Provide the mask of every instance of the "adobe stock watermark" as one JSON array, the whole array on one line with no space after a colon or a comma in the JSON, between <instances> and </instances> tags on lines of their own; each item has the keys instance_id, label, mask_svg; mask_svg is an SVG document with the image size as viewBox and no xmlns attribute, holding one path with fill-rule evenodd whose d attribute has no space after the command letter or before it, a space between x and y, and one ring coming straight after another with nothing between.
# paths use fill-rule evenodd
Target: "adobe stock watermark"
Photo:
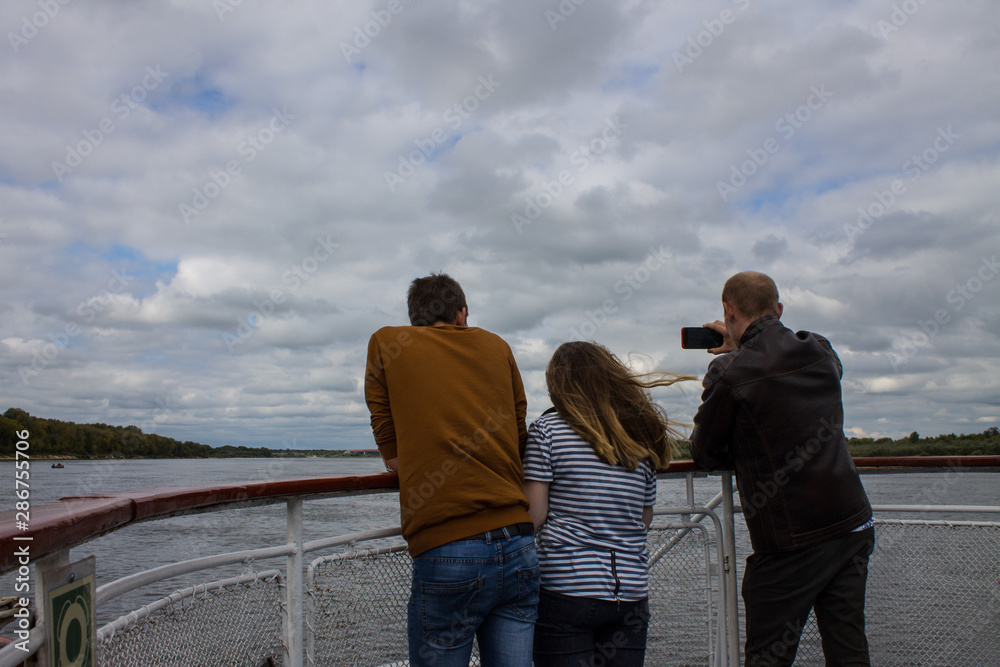
<instances>
[{"instance_id":1,"label":"adobe stock watermark","mask_svg":"<svg viewBox=\"0 0 1000 667\"><path fill-rule=\"evenodd\" d=\"M565 22L576 12L578 7L586 3L588 0L560 0L557 6L557 11L550 10L546 10L544 14L551 30L555 32L561 24Z\"/></svg>"},{"instance_id":2,"label":"adobe stock watermark","mask_svg":"<svg viewBox=\"0 0 1000 667\"><path fill-rule=\"evenodd\" d=\"M222 333L223 340L230 353L235 353L237 347L245 342L256 333L262 323L272 317L278 305L283 304L287 296L283 288L273 288L267 297L252 302L254 308L239 324L234 333ZM316 272L322 264L328 260L339 246L327 234L327 238L318 237L311 253L282 273L282 282L288 286L288 292L294 292Z\"/></svg>"},{"instance_id":3,"label":"adobe stock watermark","mask_svg":"<svg viewBox=\"0 0 1000 667\"><path fill-rule=\"evenodd\" d=\"M189 224L193 218L198 216L231 185L234 177L241 175L244 166L254 161L278 135L285 130L296 116L288 111L287 107L272 109L272 117L266 125L253 134L248 135L237 147L237 152L243 160L229 160L223 169L210 169L209 178L200 186L193 187L191 203L179 202L179 213L185 224Z\"/></svg>"},{"instance_id":4,"label":"adobe stock watermark","mask_svg":"<svg viewBox=\"0 0 1000 667\"><path fill-rule=\"evenodd\" d=\"M511 414L502 406L488 409L483 424L470 434L463 437L460 442L452 444L452 452L457 460L464 462L470 461L490 439L493 434L515 419L515 415ZM411 481L408 496L405 500L405 508L412 512L417 511L438 492L459 469L453 458L445 458L437 470L425 470L422 479ZM410 341L402 346L408 346Z\"/></svg>"},{"instance_id":5,"label":"adobe stock watermark","mask_svg":"<svg viewBox=\"0 0 1000 667\"><path fill-rule=\"evenodd\" d=\"M928 0L904 0L903 2L892 5L892 11L888 20L882 19L876 22L876 26L880 32L883 39L887 39L889 34L897 31L907 24L912 16L914 16L926 2Z\"/></svg>"},{"instance_id":6,"label":"adobe stock watermark","mask_svg":"<svg viewBox=\"0 0 1000 667\"><path fill-rule=\"evenodd\" d=\"M136 449L137 443L143 443L149 434L154 432L159 424L166 421L181 407L172 396L168 395L162 398L157 397L154 401L156 408L153 413L139 423L123 430L120 440L122 451L131 453Z\"/></svg>"},{"instance_id":7,"label":"adobe stock watermark","mask_svg":"<svg viewBox=\"0 0 1000 667\"><path fill-rule=\"evenodd\" d=\"M61 332L47 334L49 341L33 352L30 365L18 367L18 374L23 384L28 385L31 379L37 376L48 367L81 331L81 327L74 322L68 322ZM129 275L124 268L120 271L112 271L112 278L108 281L107 286L95 295L79 303L74 311L87 324L91 323L115 295L122 293L136 276Z\"/></svg>"},{"instance_id":8,"label":"adobe stock watermark","mask_svg":"<svg viewBox=\"0 0 1000 667\"><path fill-rule=\"evenodd\" d=\"M22 16L19 32L9 31L7 37L14 53L18 54L21 48L37 35L60 11L61 7L67 5L72 0L38 0L37 4L41 11Z\"/></svg>"},{"instance_id":9,"label":"adobe stock watermark","mask_svg":"<svg viewBox=\"0 0 1000 667\"><path fill-rule=\"evenodd\" d=\"M394 193L397 186L403 183L433 156L439 145L447 141L449 134L443 127L437 126L426 138L413 140L417 148L405 155L399 154L396 171L384 171L384 177L389 190ZM442 114L442 120L450 126L452 131L457 131L468 118L504 84L493 79L493 74L478 77L478 82L472 93L450 107Z\"/></svg>"},{"instance_id":10,"label":"adobe stock watermark","mask_svg":"<svg viewBox=\"0 0 1000 667\"><path fill-rule=\"evenodd\" d=\"M949 461L945 472L934 472L934 483L920 486L917 499L911 504L916 505L933 505L944 504L950 491L961 481L962 472L959 466ZM880 531L876 544L880 550L888 550L897 542L905 539L906 535L904 531L898 530L890 531ZM867 565L867 561L855 557L855 566L861 572Z\"/></svg>"},{"instance_id":11,"label":"adobe stock watermark","mask_svg":"<svg viewBox=\"0 0 1000 667\"><path fill-rule=\"evenodd\" d=\"M614 292L621 296L605 300L599 308L585 311L587 319L580 327L570 327L571 340L592 340L597 331L610 321L611 317L619 312L621 306L628 302L638 290L642 289L645 283L649 281L653 273L661 268L672 259L672 254L661 245L659 248L650 248L646 260L630 273L624 275L614 286Z\"/></svg>"},{"instance_id":12,"label":"adobe stock watermark","mask_svg":"<svg viewBox=\"0 0 1000 667\"><path fill-rule=\"evenodd\" d=\"M640 603L628 601L623 604L630 604L635 606L622 619L622 626L629 631L618 629L604 642L595 642L593 655L589 660L579 659L578 663L579 667L605 667L610 664L622 664L614 659L622 649L627 647L636 648L637 642L629 639L629 634L637 635L648 628L650 617L648 603ZM626 660L626 664L630 663Z\"/></svg>"},{"instance_id":13,"label":"adobe stock watermark","mask_svg":"<svg viewBox=\"0 0 1000 667\"><path fill-rule=\"evenodd\" d=\"M896 202L898 198L907 192L907 183L901 179L896 179L891 182L888 190L881 191L877 189L873 191L874 200L866 206L858 206L856 224L847 223L844 227L848 242L852 242L871 227L873 223L886 214ZM961 136L953 132L951 126L946 129L939 127L936 136L931 145L924 149L920 154L912 156L902 164L901 169L908 176L911 183L916 183L939 159L942 154L948 151Z\"/></svg>"},{"instance_id":14,"label":"adobe stock watermark","mask_svg":"<svg viewBox=\"0 0 1000 667\"><path fill-rule=\"evenodd\" d=\"M74 496L83 496L95 494L107 493L109 486L109 482L121 474L120 464L116 459L116 455L120 456L121 451L112 452L111 458L104 459L99 464L87 466L85 475L81 474L73 478L74 484L72 492L67 489L64 494Z\"/></svg>"},{"instance_id":15,"label":"adobe stock watermark","mask_svg":"<svg viewBox=\"0 0 1000 667\"><path fill-rule=\"evenodd\" d=\"M513 225L518 234L523 233L524 228L532 224L541 216L543 211L553 205L558 198L565 192L565 188L573 184L576 178L572 171L563 169L559 172L556 179L542 182L542 189L533 196L526 197L523 213L513 212L510 217ZM577 174L581 174L588 169L593 160L597 158L619 143L622 130L627 127L616 114L611 118L605 119L605 127L585 144L579 146L570 156L569 160L576 168Z\"/></svg>"},{"instance_id":16,"label":"adobe stock watermark","mask_svg":"<svg viewBox=\"0 0 1000 667\"><path fill-rule=\"evenodd\" d=\"M66 152L63 162L53 161L51 165L55 175L60 182L82 164L117 128L114 117L123 122L135 110L151 91L155 90L165 78L170 76L170 72L163 72L158 64L154 66L147 66L141 82L114 100L110 106L111 115L102 118L94 128L82 130L83 139L73 144L67 144L65 148Z\"/></svg>"},{"instance_id":17,"label":"adobe stock watermark","mask_svg":"<svg viewBox=\"0 0 1000 667\"><path fill-rule=\"evenodd\" d=\"M740 163L731 165L728 181L719 180L716 184L720 196L724 202L746 184L750 178L766 165L771 156L779 152L781 148L781 140L769 136L760 147L748 148L745 152L750 158ZM798 130L813 118L815 113L822 109L834 94L826 89L825 84L810 86L810 93L804 103L791 112L785 114L775 122L774 128L781 136L784 141L790 140Z\"/></svg>"},{"instance_id":18,"label":"adobe stock watermark","mask_svg":"<svg viewBox=\"0 0 1000 667\"><path fill-rule=\"evenodd\" d=\"M452 621L447 630L434 634L435 640L440 646L454 646L468 639L475 633L479 616L478 605L478 595L475 595L473 603L451 612ZM417 652L422 660L420 664L433 665L438 661L439 654L432 645L422 644Z\"/></svg>"},{"instance_id":19,"label":"adobe stock watermark","mask_svg":"<svg viewBox=\"0 0 1000 667\"><path fill-rule=\"evenodd\" d=\"M727 8L721 11L717 18L707 19L702 22L704 29L687 36L683 52L674 50L673 59L679 73L683 73L685 66L693 64L704 52L708 48L722 35L727 25L731 25L736 19L737 14L734 10ZM732 0L733 4L738 6L739 11L744 11L750 6L750 0Z\"/></svg>"},{"instance_id":20,"label":"adobe stock watermark","mask_svg":"<svg viewBox=\"0 0 1000 667\"><path fill-rule=\"evenodd\" d=\"M401 0L389 0L384 9L374 10L368 10L373 19L361 25L355 26L353 32L354 36L351 43L341 41L339 46L348 64L352 64L352 58L359 55L366 48L391 24L394 18L404 11L405 7ZM412 0L407 0L408 5Z\"/></svg>"},{"instance_id":21,"label":"adobe stock watermark","mask_svg":"<svg viewBox=\"0 0 1000 667\"><path fill-rule=\"evenodd\" d=\"M755 489L748 489L742 510L745 518L751 519L775 497L780 489L790 483L796 473L800 472L820 451L824 445L838 438L843 432L842 422L835 416L829 419L821 418L815 435L796 447L785 455L785 464L790 470L783 468L776 470L770 480L757 480Z\"/></svg>"},{"instance_id":22,"label":"adobe stock watermark","mask_svg":"<svg viewBox=\"0 0 1000 667\"><path fill-rule=\"evenodd\" d=\"M804 621L800 621L797 625L789 621L785 621L785 630L780 639L776 640L759 654L753 656L748 664L751 667L764 667L778 665L787 663L785 656L798 647L804 627Z\"/></svg>"},{"instance_id":23,"label":"adobe stock watermark","mask_svg":"<svg viewBox=\"0 0 1000 667\"><path fill-rule=\"evenodd\" d=\"M241 6L244 0L213 0L212 4L221 23L224 22L227 14L235 12L237 7Z\"/></svg>"},{"instance_id":24,"label":"adobe stock watermark","mask_svg":"<svg viewBox=\"0 0 1000 667\"><path fill-rule=\"evenodd\" d=\"M366 366L366 378L384 375L384 371L402 354L403 350L411 345L413 341L412 337L408 331L403 328L394 340L380 348L380 355L375 361L369 360Z\"/></svg>"},{"instance_id":25,"label":"adobe stock watermark","mask_svg":"<svg viewBox=\"0 0 1000 667\"><path fill-rule=\"evenodd\" d=\"M1000 272L1000 264L995 253L992 257L982 256L979 266L967 280L958 284L946 294L945 300L951 307L939 308L935 310L932 317L926 320L918 320L917 324L920 331L899 337L894 342L898 352L888 353L889 361L894 371L898 372L901 366L916 356L920 349L929 347L933 339L952 319L953 314L959 312L985 288Z\"/></svg>"},{"instance_id":26,"label":"adobe stock watermark","mask_svg":"<svg viewBox=\"0 0 1000 667\"><path fill-rule=\"evenodd\" d=\"M260 472L255 475L256 479L271 481L282 479L287 473L289 467L284 459L278 458L270 458L265 460L262 466L256 469ZM280 446L277 450L287 450L298 449L297 437L290 440L287 438L283 438Z\"/></svg>"}]
</instances>

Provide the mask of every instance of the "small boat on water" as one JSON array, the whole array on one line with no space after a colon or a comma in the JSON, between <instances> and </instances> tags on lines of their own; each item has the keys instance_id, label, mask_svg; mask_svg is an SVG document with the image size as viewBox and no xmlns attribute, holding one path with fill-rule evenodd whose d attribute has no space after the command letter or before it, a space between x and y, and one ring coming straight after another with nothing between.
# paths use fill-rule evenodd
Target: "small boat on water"
<instances>
[{"instance_id":1,"label":"small boat on water","mask_svg":"<svg viewBox=\"0 0 1000 667\"><path fill-rule=\"evenodd\" d=\"M54 463L50 466L53 468L60 469L65 468L64 464L60 463Z\"/></svg>"}]
</instances>

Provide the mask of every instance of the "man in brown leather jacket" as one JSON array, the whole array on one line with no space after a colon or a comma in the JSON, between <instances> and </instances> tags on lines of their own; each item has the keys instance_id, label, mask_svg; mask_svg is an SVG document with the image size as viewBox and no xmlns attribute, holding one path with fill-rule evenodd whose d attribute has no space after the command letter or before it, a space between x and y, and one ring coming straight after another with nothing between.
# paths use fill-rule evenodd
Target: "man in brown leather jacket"
<instances>
[{"instance_id":1,"label":"man in brown leather jacket","mask_svg":"<svg viewBox=\"0 0 1000 667\"><path fill-rule=\"evenodd\" d=\"M774 281L763 273L743 272L729 278L722 293L725 320L705 325L725 335L723 346L708 351L715 354L703 381L704 390L691 437L693 459L703 469L734 468L744 515L754 552L747 560L742 589L746 612L745 665L791 665L810 609L815 611L827 665L870 665L864 625L864 606L868 559L874 544L871 507L847 448L843 428L840 361L827 339L811 332L793 332L778 321L783 310Z\"/></svg>"}]
</instances>

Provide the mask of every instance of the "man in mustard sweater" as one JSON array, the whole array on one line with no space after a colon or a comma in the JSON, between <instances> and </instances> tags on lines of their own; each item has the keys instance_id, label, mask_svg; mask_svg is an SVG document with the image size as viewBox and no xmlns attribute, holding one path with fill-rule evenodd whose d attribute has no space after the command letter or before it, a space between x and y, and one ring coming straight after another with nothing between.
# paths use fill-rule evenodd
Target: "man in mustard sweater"
<instances>
[{"instance_id":1,"label":"man in mustard sweater","mask_svg":"<svg viewBox=\"0 0 1000 667\"><path fill-rule=\"evenodd\" d=\"M468 666L474 637L478 637L482 666L529 666L538 598L539 572L531 521L523 491L522 457L526 440L526 401L521 378L509 345L495 334L467 325L468 309L461 285L443 273L413 280L408 295L409 326L384 327L371 335L364 386L374 437L388 468L398 472L402 531L414 563L408 619L410 665Z\"/></svg>"}]
</instances>

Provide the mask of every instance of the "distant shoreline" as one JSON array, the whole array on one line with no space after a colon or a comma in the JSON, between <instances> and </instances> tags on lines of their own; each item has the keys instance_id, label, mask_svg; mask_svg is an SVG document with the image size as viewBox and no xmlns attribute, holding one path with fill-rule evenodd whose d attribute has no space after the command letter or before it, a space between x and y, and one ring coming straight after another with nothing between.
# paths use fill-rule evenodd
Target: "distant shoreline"
<instances>
[{"instance_id":1,"label":"distant shoreline","mask_svg":"<svg viewBox=\"0 0 1000 667\"><path fill-rule=\"evenodd\" d=\"M182 441L152 433L145 433L136 426L113 426L106 424L80 424L36 417L18 408L9 408L0 417L0 460L15 460L15 447L22 436L29 442L29 457L41 461L142 459L165 460L252 458L322 459L377 458L381 455L370 440L365 440L366 449L305 449L257 447L238 445L211 446L191 441ZM854 457L961 456L987 455L1000 456L1000 428L993 426L980 433L920 436L915 430L905 437L895 439L887 437L852 437L847 439L848 452ZM690 442L682 439L674 451L676 461L690 460Z\"/></svg>"},{"instance_id":2,"label":"distant shoreline","mask_svg":"<svg viewBox=\"0 0 1000 667\"><path fill-rule=\"evenodd\" d=\"M46 453L30 456L29 460L54 462L61 461L98 461L121 460L215 460L238 459L258 459L262 460L275 459L323 459L327 458L350 459L367 459L380 458L377 449L370 453L349 452L346 450L333 450L329 452L318 453L314 450L304 450L302 454L275 453L270 456L218 456L196 457L142 456L96 456L84 457ZM16 457L12 456L0 455L0 461L14 461Z\"/></svg>"},{"instance_id":3,"label":"distant shoreline","mask_svg":"<svg viewBox=\"0 0 1000 667\"><path fill-rule=\"evenodd\" d=\"M85 457L63 456L48 453L30 456L30 460L50 462L69 461L155 460L166 461L189 460L216 460L239 459L269 460L276 459L376 459L380 457L377 450L371 453L343 453L339 450L331 452L308 450L301 454L275 453L270 456L231 456L197 457L141 456L99 456ZM917 447L910 448L897 446L888 451L884 447L873 453L871 446L856 447L849 447L849 453L854 457L886 456L901 457L957 456L1000 455L1000 451L984 451L982 446L971 445L967 447L950 447L945 451L914 451L921 449ZM690 456L675 456L672 460L676 462L691 461ZM16 457L0 455L0 462L14 461Z\"/></svg>"}]
</instances>

